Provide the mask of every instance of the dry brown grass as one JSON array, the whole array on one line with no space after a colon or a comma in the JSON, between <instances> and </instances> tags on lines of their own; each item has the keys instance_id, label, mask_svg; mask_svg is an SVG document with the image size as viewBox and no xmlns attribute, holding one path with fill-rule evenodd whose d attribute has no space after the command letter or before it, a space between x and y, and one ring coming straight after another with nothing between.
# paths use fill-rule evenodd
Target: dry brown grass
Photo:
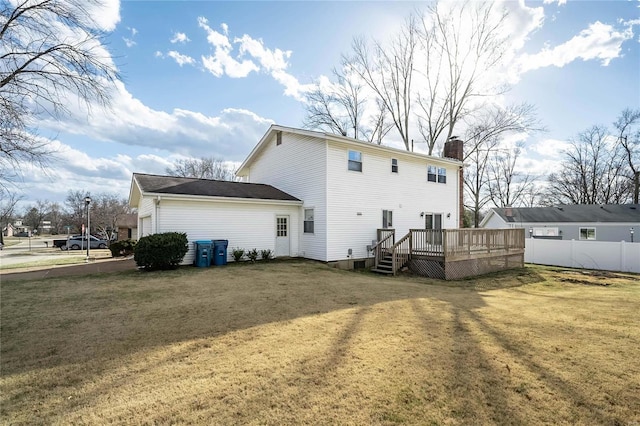
<instances>
[{"instance_id":1,"label":"dry brown grass","mask_svg":"<svg viewBox=\"0 0 640 426\"><path fill-rule=\"evenodd\" d=\"M592 275L546 268L533 268L450 284L411 277L392 278L336 270L311 262L291 262L158 272L1 283L1 338L0 421L9 424L65 423L86 424L107 423L308 424L637 424L640 420L640 337L639 322L640 282L637 276L624 278L614 274Z\"/></svg>"}]
</instances>

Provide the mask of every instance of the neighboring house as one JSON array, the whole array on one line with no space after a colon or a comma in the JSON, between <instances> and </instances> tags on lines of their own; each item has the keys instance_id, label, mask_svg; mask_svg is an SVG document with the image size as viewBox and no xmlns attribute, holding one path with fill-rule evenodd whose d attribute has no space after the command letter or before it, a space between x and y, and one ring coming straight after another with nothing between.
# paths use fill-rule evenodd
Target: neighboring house
<instances>
[{"instance_id":1,"label":"neighboring house","mask_svg":"<svg viewBox=\"0 0 640 426\"><path fill-rule=\"evenodd\" d=\"M230 249L236 247L274 250L276 256L302 257L327 262L341 262L353 267L353 262L370 258L372 246L380 228L394 228L397 236L406 235L411 228L430 229L458 228L462 214L462 192L461 169L462 141L448 141L444 149L450 158L441 158L373 144L331 134L272 125L238 169L237 174L244 182L230 182L134 174L130 194L130 206L138 209L138 236L170 231L186 232L191 242L202 239L228 239ZM194 252L191 247L183 263L191 263Z\"/></svg>"},{"instance_id":2,"label":"neighboring house","mask_svg":"<svg viewBox=\"0 0 640 426\"><path fill-rule=\"evenodd\" d=\"M634 233L636 243L640 236L640 205L627 204L629 205L565 205L549 207L519 208L492 208L479 225L483 228L525 228L527 237L564 240L606 241L618 242L623 241L630 242Z\"/></svg>"},{"instance_id":3,"label":"neighboring house","mask_svg":"<svg viewBox=\"0 0 640 426\"><path fill-rule=\"evenodd\" d=\"M130 214L126 214L118 217L116 225L117 233L117 237L118 241L129 239L137 240L138 218L137 213L132 213Z\"/></svg>"},{"instance_id":4,"label":"neighboring house","mask_svg":"<svg viewBox=\"0 0 640 426\"><path fill-rule=\"evenodd\" d=\"M19 232L13 224L9 223L6 227L4 227L2 231L4 236L8 237L12 237Z\"/></svg>"}]
</instances>

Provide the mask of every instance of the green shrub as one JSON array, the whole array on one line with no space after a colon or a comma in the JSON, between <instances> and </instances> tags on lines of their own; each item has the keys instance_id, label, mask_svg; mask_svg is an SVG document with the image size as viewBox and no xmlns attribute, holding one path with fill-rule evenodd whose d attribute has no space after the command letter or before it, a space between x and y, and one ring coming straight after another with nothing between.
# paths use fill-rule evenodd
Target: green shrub
<instances>
[{"instance_id":1,"label":"green shrub","mask_svg":"<svg viewBox=\"0 0 640 426\"><path fill-rule=\"evenodd\" d=\"M245 254L245 250L240 248L236 248L232 250L232 255L234 259L235 262L239 262L243 257Z\"/></svg>"},{"instance_id":2,"label":"green shrub","mask_svg":"<svg viewBox=\"0 0 640 426\"><path fill-rule=\"evenodd\" d=\"M112 257L121 257L128 256L134 253L136 242L130 239L125 240L113 242L109 245L109 250L111 251Z\"/></svg>"},{"instance_id":3,"label":"green shrub","mask_svg":"<svg viewBox=\"0 0 640 426\"><path fill-rule=\"evenodd\" d=\"M182 261L188 250L188 241L186 233L169 232L167 233L153 234L140 238L134 249L134 259L137 265L147 270L158 270L175 269Z\"/></svg>"},{"instance_id":4,"label":"green shrub","mask_svg":"<svg viewBox=\"0 0 640 426\"><path fill-rule=\"evenodd\" d=\"M258 257L258 250L255 248L246 253L247 257L252 263L256 261Z\"/></svg>"},{"instance_id":5,"label":"green shrub","mask_svg":"<svg viewBox=\"0 0 640 426\"><path fill-rule=\"evenodd\" d=\"M270 249L260 250L262 260L268 261L272 260L272 252Z\"/></svg>"}]
</instances>

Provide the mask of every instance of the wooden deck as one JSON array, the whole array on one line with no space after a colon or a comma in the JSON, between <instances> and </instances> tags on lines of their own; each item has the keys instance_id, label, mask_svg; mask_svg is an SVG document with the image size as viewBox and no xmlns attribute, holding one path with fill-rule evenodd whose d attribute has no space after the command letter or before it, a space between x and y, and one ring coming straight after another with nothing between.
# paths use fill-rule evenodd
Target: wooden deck
<instances>
[{"instance_id":1,"label":"wooden deck","mask_svg":"<svg viewBox=\"0 0 640 426\"><path fill-rule=\"evenodd\" d=\"M418 272L426 275L449 279L489 272L494 270L509 268L516 264L523 264L525 232L522 228L515 229L450 229L438 230L412 229L396 243L394 230L378 230L379 242L374 246L375 262L374 271L395 275L399 269L407 265ZM438 269L437 273L424 271Z\"/></svg>"}]
</instances>

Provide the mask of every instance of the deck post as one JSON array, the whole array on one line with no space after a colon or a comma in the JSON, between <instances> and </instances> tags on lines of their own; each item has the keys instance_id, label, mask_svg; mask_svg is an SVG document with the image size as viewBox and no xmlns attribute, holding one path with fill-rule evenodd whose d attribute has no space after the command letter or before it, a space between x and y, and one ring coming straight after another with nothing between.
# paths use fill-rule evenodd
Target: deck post
<instances>
[{"instance_id":1,"label":"deck post","mask_svg":"<svg viewBox=\"0 0 640 426\"><path fill-rule=\"evenodd\" d=\"M442 244L443 254L445 258L445 260L448 254L447 251L447 231L448 230L444 229L440 231L442 232Z\"/></svg>"}]
</instances>

